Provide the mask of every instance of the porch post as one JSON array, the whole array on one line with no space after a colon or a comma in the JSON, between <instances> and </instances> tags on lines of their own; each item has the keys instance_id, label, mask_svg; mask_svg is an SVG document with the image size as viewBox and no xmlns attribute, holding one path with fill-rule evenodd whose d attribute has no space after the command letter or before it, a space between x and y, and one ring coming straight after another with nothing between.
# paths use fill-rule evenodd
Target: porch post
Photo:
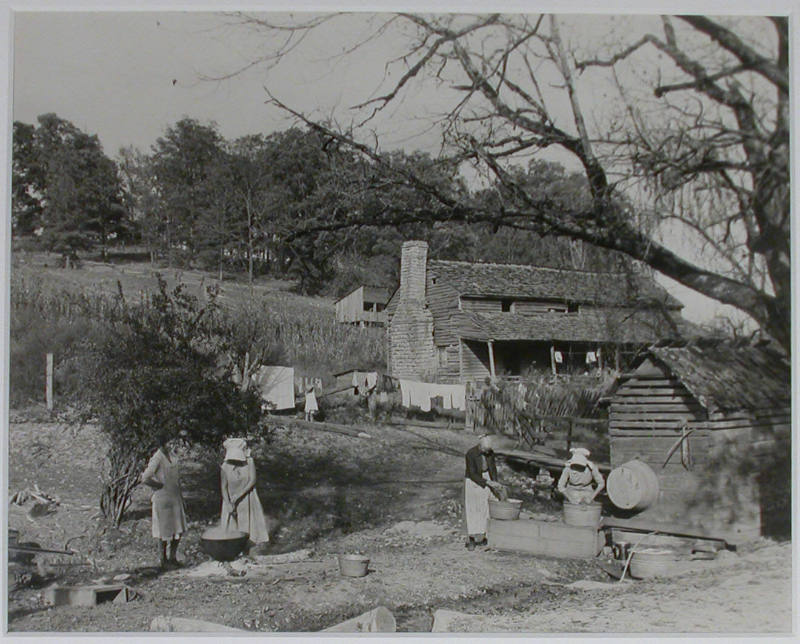
<instances>
[{"instance_id":1,"label":"porch post","mask_svg":"<svg viewBox=\"0 0 800 644\"><path fill-rule=\"evenodd\" d=\"M618 344L615 348L615 368L618 373L620 370L620 348Z\"/></svg>"},{"instance_id":2,"label":"porch post","mask_svg":"<svg viewBox=\"0 0 800 644\"><path fill-rule=\"evenodd\" d=\"M488 344L489 357L490 365L490 374L492 378L496 377L495 361L494 356L493 345L493 341L489 340L487 344Z\"/></svg>"},{"instance_id":3,"label":"porch post","mask_svg":"<svg viewBox=\"0 0 800 644\"><path fill-rule=\"evenodd\" d=\"M465 382L464 372L463 365L463 338L459 337L458 351L459 355L459 382Z\"/></svg>"},{"instance_id":4,"label":"porch post","mask_svg":"<svg viewBox=\"0 0 800 644\"><path fill-rule=\"evenodd\" d=\"M551 368L553 375L557 375L557 368L555 358L555 350L554 345L550 345L550 352Z\"/></svg>"}]
</instances>

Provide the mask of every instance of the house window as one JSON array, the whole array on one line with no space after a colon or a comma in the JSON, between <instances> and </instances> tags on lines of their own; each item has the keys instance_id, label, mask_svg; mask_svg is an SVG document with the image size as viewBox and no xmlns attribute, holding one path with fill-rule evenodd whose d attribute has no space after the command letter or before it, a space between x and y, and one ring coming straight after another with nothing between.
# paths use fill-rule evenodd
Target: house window
<instances>
[{"instance_id":1,"label":"house window","mask_svg":"<svg viewBox=\"0 0 800 644\"><path fill-rule=\"evenodd\" d=\"M512 310L512 301L507 299L503 299L502 301L501 299L501 311L504 312L511 312Z\"/></svg>"},{"instance_id":2,"label":"house window","mask_svg":"<svg viewBox=\"0 0 800 644\"><path fill-rule=\"evenodd\" d=\"M368 312L372 312L373 303L365 301L363 303L363 310Z\"/></svg>"},{"instance_id":3,"label":"house window","mask_svg":"<svg viewBox=\"0 0 800 644\"><path fill-rule=\"evenodd\" d=\"M569 302L567 308L567 312L570 313L578 313L579 311L579 307L577 303L573 302Z\"/></svg>"}]
</instances>

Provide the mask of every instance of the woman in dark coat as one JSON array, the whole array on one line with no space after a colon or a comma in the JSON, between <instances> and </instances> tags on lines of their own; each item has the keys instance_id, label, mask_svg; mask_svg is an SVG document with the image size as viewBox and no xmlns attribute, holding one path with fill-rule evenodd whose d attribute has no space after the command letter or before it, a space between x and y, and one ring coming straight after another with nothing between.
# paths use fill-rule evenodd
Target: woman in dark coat
<instances>
[{"instance_id":1,"label":"woman in dark coat","mask_svg":"<svg viewBox=\"0 0 800 644\"><path fill-rule=\"evenodd\" d=\"M466 462L465 485L465 515L468 538L466 546L469 550L474 550L476 545L486 545L486 532L489 516L488 502L490 497L490 493L499 498L499 491L502 487L498 481L496 465L490 436L485 435L480 438L479 443L467 451L465 458Z\"/></svg>"}]
</instances>

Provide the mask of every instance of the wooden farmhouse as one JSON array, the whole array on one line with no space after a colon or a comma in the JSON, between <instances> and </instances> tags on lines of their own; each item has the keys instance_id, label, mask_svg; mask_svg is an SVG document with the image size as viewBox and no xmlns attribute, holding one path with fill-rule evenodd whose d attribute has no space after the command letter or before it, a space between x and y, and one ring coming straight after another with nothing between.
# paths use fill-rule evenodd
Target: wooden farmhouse
<instances>
[{"instance_id":1,"label":"wooden farmhouse","mask_svg":"<svg viewBox=\"0 0 800 644\"><path fill-rule=\"evenodd\" d=\"M682 305L649 277L638 273L615 273L557 269L538 266L427 260L428 247L425 241L407 241L402 246L400 286L387 305L389 353L388 368L393 377L445 383L481 382L488 376L519 376L538 372L583 373L605 365L618 368L621 353L635 354L639 349L664 338L680 338L686 324L680 315Z\"/></svg>"},{"instance_id":2,"label":"wooden farmhouse","mask_svg":"<svg viewBox=\"0 0 800 644\"><path fill-rule=\"evenodd\" d=\"M389 289L383 287L362 285L336 302L336 322L347 323L362 326L383 326L386 321L385 307L391 296Z\"/></svg>"},{"instance_id":3,"label":"wooden farmhouse","mask_svg":"<svg viewBox=\"0 0 800 644\"><path fill-rule=\"evenodd\" d=\"M612 469L636 459L645 462L658 477L657 501L634 517L652 522L677 523L699 527L710 533L730 535L732 543L785 532L791 515L790 422L790 363L782 354L762 346L706 339L685 343L666 343L649 348L634 361L634 370L616 382L609 413L610 457Z\"/></svg>"}]
</instances>

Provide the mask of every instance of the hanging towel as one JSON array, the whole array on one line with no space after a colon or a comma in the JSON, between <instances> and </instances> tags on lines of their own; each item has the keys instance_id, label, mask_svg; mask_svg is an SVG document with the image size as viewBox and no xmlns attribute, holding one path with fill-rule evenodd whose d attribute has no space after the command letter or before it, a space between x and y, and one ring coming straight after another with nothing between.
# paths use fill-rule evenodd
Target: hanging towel
<instances>
[{"instance_id":1,"label":"hanging towel","mask_svg":"<svg viewBox=\"0 0 800 644\"><path fill-rule=\"evenodd\" d=\"M555 362L559 364L563 362L563 357L561 352L556 350L554 354Z\"/></svg>"},{"instance_id":2,"label":"hanging towel","mask_svg":"<svg viewBox=\"0 0 800 644\"><path fill-rule=\"evenodd\" d=\"M586 363L589 364L597 362L596 352L592 351L588 351L586 355Z\"/></svg>"},{"instance_id":3,"label":"hanging towel","mask_svg":"<svg viewBox=\"0 0 800 644\"><path fill-rule=\"evenodd\" d=\"M377 372L367 372L365 376L366 389L369 390L373 389L377 385L378 377Z\"/></svg>"},{"instance_id":4,"label":"hanging towel","mask_svg":"<svg viewBox=\"0 0 800 644\"><path fill-rule=\"evenodd\" d=\"M410 395L411 381L402 379L399 380L400 385L401 395L401 403L403 407L410 407Z\"/></svg>"},{"instance_id":5,"label":"hanging towel","mask_svg":"<svg viewBox=\"0 0 800 644\"><path fill-rule=\"evenodd\" d=\"M269 366L262 366L255 375L253 380L265 401L272 403L277 410L291 409L295 408L294 383L294 371L293 367Z\"/></svg>"}]
</instances>

